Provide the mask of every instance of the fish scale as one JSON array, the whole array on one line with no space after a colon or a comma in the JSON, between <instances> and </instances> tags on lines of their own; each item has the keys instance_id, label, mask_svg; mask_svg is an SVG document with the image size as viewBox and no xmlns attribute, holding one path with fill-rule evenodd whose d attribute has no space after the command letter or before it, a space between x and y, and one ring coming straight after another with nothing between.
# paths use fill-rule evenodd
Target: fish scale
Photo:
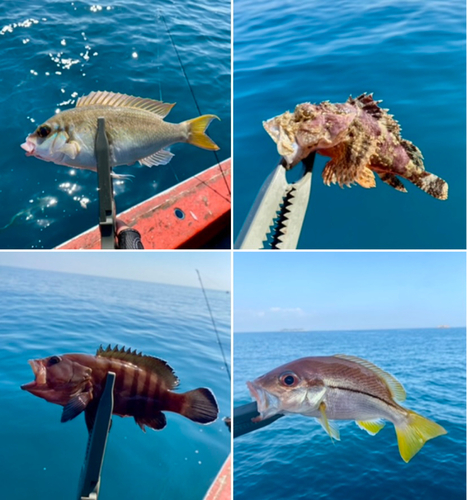
<instances>
[{"instance_id":1,"label":"fish scale","mask_svg":"<svg viewBox=\"0 0 467 500\"><path fill-rule=\"evenodd\" d=\"M448 184L442 179L425 171L421 151L411 142L402 138L400 125L387 110L379 107L380 101L374 101L372 94L363 94L356 98L349 97L346 102L335 104L325 101L318 104L304 103L297 105L293 113L287 111L262 123L264 128L277 145L278 152L284 159L287 169L291 169L313 152L332 158L323 169L323 180L326 185L337 183L342 187L356 183L365 188L372 188L376 186L375 173L386 183L400 192L406 192L400 180L394 180L396 175L411 182L434 198L446 200L448 196Z\"/></svg>"},{"instance_id":2,"label":"fish scale","mask_svg":"<svg viewBox=\"0 0 467 500\"><path fill-rule=\"evenodd\" d=\"M446 434L445 428L398 404L406 398L405 389L394 377L368 361L354 356L340 354L332 356L302 358L283 365L246 384L257 403L259 415L252 420L258 422L283 414L300 414L316 418L332 439L340 439L339 432L333 421L342 420L354 420L359 427L374 435L384 426L383 419L393 423L396 430L400 454L404 461L408 462L420 450L427 440Z\"/></svg>"},{"instance_id":3,"label":"fish scale","mask_svg":"<svg viewBox=\"0 0 467 500\"><path fill-rule=\"evenodd\" d=\"M165 411L178 413L193 421L204 424L210 423L216 420L218 413L218 407L214 396L208 388L199 388L183 393L173 392L179 381L172 369L166 361L134 351L108 347L105 351L101 346L98 350L96 356L81 354L65 354L61 356L54 356L30 362L35 375L35 381L22 386L22 389L46 400L63 406L62 421L71 420L84 411L88 428L92 428L98 402L104 389L108 372L114 372L116 376L114 391L114 401L113 414L123 417L133 417L142 430L147 426L156 430L163 429L166 424Z\"/></svg>"},{"instance_id":4,"label":"fish scale","mask_svg":"<svg viewBox=\"0 0 467 500\"><path fill-rule=\"evenodd\" d=\"M67 110L53 116L37 127L36 131L29 135L21 146L26 152L27 156L34 156L43 160L70 167L97 170L95 145L98 118L105 118L105 128L110 147L110 166L131 165L137 162L147 166L167 164L174 155L165 149L176 143L187 143L213 152L220 148L204 133L213 119L219 119L214 115L205 115L176 124L163 121L174 105L155 100L104 91L92 93L79 99L75 108Z\"/></svg>"}]
</instances>

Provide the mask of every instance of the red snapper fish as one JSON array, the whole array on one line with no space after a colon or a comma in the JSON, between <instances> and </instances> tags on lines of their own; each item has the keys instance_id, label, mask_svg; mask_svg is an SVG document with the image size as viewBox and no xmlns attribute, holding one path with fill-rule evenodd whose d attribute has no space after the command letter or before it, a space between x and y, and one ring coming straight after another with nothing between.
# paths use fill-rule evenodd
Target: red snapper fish
<instances>
[{"instance_id":1,"label":"red snapper fish","mask_svg":"<svg viewBox=\"0 0 467 500\"><path fill-rule=\"evenodd\" d=\"M368 361L357 357L345 355L323 357L308 357L296 360L275 369L247 384L253 398L256 399L259 415L252 421L260 421L278 414L300 414L316 418L332 439L340 440L339 431L333 420L355 420L358 426L373 436L384 427L384 419L394 423L397 436L400 455L406 463L420 450L427 440L447 433L443 427L398 404L406 399L405 389L394 377Z\"/></svg>"},{"instance_id":2,"label":"red snapper fish","mask_svg":"<svg viewBox=\"0 0 467 500\"><path fill-rule=\"evenodd\" d=\"M278 152L286 160L286 168L290 169L314 151L332 159L325 165L322 175L324 183L328 185L337 183L341 186L356 183L365 188L376 187L375 174L384 182L401 192L407 192L399 177L408 180L430 195L441 200L448 199L448 183L425 170L421 151L411 142L402 138L400 125L387 110L378 106L381 101L375 101L372 95L363 94L356 98L349 97L348 102L335 104L327 101L317 104L305 103L297 105L293 113L289 111L263 122L263 126L277 145Z\"/></svg>"},{"instance_id":3,"label":"red snapper fish","mask_svg":"<svg viewBox=\"0 0 467 500\"><path fill-rule=\"evenodd\" d=\"M21 145L27 156L34 156L42 160L71 167L93 170L97 169L95 146L98 117L105 117L105 128L110 150L110 166L131 165L137 162L147 166L167 164L174 155L165 148L175 143L188 143L207 150L219 150L218 146L204 133L213 119L219 119L214 115L205 115L176 124L164 120L174 105L159 101L110 92L93 92L78 100L76 107L56 114L37 127L35 131L26 138L26 142Z\"/></svg>"},{"instance_id":4,"label":"red snapper fish","mask_svg":"<svg viewBox=\"0 0 467 500\"><path fill-rule=\"evenodd\" d=\"M29 361L35 376L35 381L21 386L22 389L49 402L64 406L61 421L65 422L74 418L84 411L88 431L92 428L99 400L104 390L108 371L116 373L114 392L114 403L113 414L123 417L128 416L133 417L142 430L147 426L156 430L162 430L166 425L166 418L163 412L168 411L178 413L197 423L208 424L216 420L219 412L214 394L208 388L199 388L183 393L172 392L179 384L179 380L168 363L160 359L116 346L113 350L110 345L104 350L101 345L95 356L82 354L67 354Z\"/></svg>"}]
</instances>

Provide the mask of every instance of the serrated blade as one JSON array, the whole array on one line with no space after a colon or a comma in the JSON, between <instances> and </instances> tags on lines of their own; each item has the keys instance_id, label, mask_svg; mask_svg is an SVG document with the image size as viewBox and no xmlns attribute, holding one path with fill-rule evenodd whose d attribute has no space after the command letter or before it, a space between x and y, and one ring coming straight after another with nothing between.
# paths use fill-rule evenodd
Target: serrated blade
<instances>
[{"instance_id":1,"label":"serrated blade","mask_svg":"<svg viewBox=\"0 0 467 500\"><path fill-rule=\"evenodd\" d=\"M297 246L309 200L311 189L312 173L315 155L314 151L303 162L305 171L301 179L297 182L289 184L286 179L286 171L282 160L265 181L245 222L235 244L235 249L295 249Z\"/></svg>"},{"instance_id":2,"label":"serrated blade","mask_svg":"<svg viewBox=\"0 0 467 500\"><path fill-rule=\"evenodd\" d=\"M265 237L270 231L270 227L274 225L274 220L277 213L281 211L281 207L289 185L286 180L286 170L280 163L268 177L264 183L249 213L235 244L235 248L248 249L263 249Z\"/></svg>"}]
</instances>

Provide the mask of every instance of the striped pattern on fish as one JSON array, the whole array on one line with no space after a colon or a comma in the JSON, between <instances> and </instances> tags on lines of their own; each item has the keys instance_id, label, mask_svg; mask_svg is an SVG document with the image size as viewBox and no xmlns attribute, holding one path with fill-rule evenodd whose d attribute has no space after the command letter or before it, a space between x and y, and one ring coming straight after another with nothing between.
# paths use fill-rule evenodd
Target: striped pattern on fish
<instances>
[{"instance_id":1,"label":"striped pattern on fish","mask_svg":"<svg viewBox=\"0 0 467 500\"><path fill-rule=\"evenodd\" d=\"M116 374L114 390L114 414L123 417L128 416L133 417L144 432L145 426L159 430L166 426L166 418L163 412L168 411L178 413L198 423L207 424L217 419L218 407L214 396L209 389L199 388L183 393L172 392L179 384L179 380L167 362L151 356L146 356L128 349L108 346L106 350L100 347L95 356L80 354L68 354L30 361L35 375L35 381L22 386L22 389L46 400L63 406L62 422L71 420L84 411L88 429L92 428L99 400L104 389L107 375L110 371Z\"/></svg>"}]
</instances>

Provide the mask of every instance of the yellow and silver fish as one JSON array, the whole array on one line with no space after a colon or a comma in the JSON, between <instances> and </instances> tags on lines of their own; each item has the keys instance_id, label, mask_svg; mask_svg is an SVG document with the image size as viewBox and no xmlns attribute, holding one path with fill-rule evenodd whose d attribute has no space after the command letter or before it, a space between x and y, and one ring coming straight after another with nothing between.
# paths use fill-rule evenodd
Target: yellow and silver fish
<instances>
[{"instance_id":1,"label":"yellow and silver fish","mask_svg":"<svg viewBox=\"0 0 467 500\"><path fill-rule=\"evenodd\" d=\"M111 166L131 165L138 161L147 166L167 164L174 155L164 148L176 143L188 143L207 150L218 150L218 147L204 132L214 118L219 119L214 115L205 115L176 124L163 121L174 105L158 101L109 92L93 92L79 99L75 108L56 114L38 127L35 132L29 135L21 146L27 152L27 156L34 156L40 159L71 167L96 170L95 142L97 131L97 121L99 117L105 118L106 133L109 141Z\"/></svg>"},{"instance_id":2,"label":"yellow and silver fish","mask_svg":"<svg viewBox=\"0 0 467 500\"><path fill-rule=\"evenodd\" d=\"M406 463L420 450L427 440L446 434L446 430L441 426L398 404L407 398L403 386L392 376L368 361L357 357L344 355L336 355L325 357L309 357L296 360L275 369L247 384L252 396L256 399L259 415L253 421L260 421L278 414L300 414L316 418L329 435L336 440L340 439L338 428L332 420L354 420L359 427L374 435L384 427L383 419L392 422L396 430L400 454Z\"/></svg>"}]
</instances>

